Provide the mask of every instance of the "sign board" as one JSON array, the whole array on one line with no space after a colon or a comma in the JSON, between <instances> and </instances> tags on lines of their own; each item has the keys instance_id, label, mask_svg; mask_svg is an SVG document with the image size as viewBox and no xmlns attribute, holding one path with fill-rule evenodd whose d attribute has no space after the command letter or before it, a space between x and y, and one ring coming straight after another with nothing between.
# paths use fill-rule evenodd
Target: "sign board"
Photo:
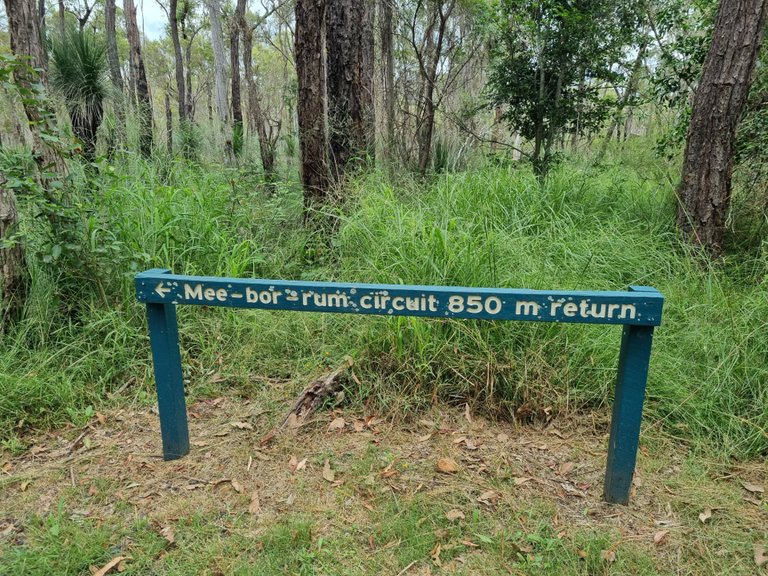
<instances>
[{"instance_id":1,"label":"sign board","mask_svg":"<svg viewBox=\"0 0 768 576\"><path fill-rule=\"evenodd\" d=\"M610 502L627 503L634 471L653 330L661 321L663 297L657 290L647 287L631 287L629 291L561 291L483 288L288 281L172 275L169 270L156 269L137 274L135 281L137 298L147 306L158 396L165 460L180 458L189 452L189 441L175 310L176 305L198 305L276 310L471 319L624 325L621 347L605 484L605 498Z\"/></svg>"}]
</instances>

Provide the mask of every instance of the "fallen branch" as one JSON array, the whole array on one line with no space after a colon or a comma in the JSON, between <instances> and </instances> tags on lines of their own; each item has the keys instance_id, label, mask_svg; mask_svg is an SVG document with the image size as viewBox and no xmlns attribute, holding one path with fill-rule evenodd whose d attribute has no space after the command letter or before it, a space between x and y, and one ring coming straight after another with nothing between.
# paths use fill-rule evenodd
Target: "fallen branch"
<instances>
[{"instance_id":1,"label":"fallen branch","mask_svg":"<svg viewBox=\"0 0 768 576\"><path fill-rule=\"evenodd\" d=\"M323 404L325 400L338 391L341 387L339 376L349 369L353 364L352 357L346 356L340 366L336 369L316 379L309 384L296 399L292 408L288 413L280 426L280 430L285 427L292 415L294 415L296 420L301 420L318 409Z\"/></svg>"}]
</instances>

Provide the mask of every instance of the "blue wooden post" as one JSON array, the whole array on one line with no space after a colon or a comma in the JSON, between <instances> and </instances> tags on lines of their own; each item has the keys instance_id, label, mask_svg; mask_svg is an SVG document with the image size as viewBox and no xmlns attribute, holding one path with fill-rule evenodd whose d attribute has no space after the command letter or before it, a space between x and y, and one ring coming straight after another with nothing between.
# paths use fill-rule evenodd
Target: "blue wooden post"
<instances>
[{"instance_id":1,"label":"blue wooden post","mask_svg":"<svg viewBox=\"0 0 768 576\"><path fill-rule=\"evenodd\" d=\"M190 451L188 424L178 339L178 331L175 304L168 304L147 303L147 313L157 391L164 460L173 460L181 458Z\"/></svg>"},{"instance_id":2,"label":"blue wooden post","mask_svg":"<svg viewBox=\"0 0 768 576\"><path fill-rule=\"evenodd\" d=\"M628 325L623 328L609 441L606 472L604 482L604 499L610 503L628 504L635 469L643 407L652 343L654 326L647 326ZM630 291L643 292L656 290L643 287L630 287Z\"/></svg>"}]
</instances>

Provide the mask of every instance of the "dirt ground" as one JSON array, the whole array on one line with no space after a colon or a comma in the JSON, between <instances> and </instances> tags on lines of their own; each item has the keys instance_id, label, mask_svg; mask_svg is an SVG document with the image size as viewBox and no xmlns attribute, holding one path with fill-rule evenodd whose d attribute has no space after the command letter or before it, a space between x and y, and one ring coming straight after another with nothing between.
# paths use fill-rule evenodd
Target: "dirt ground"
<instances>
[{"instance_id":1,"label":"dirt ground","mask_svg":"<svg viewBox=\"0 0 768 576\"><path fill-rule=\"evenodd\" d=\"M606 531L616 535L616 548L631 542L652 558L661 572L680 573L691 554L738 565L746 572L757 570L768 524L768 505L764 490L768 476L764 462L734 464L706 461L657 433L643 441L630 505L607 505L602 499L608 423L605 416L594 414L567 420L527 425L492 422L465 409L442 408L396 421L343 411L323 412L306 422L292 422L278 434L272 425L281 415L265 413L258 404L237 398L223 397L196 402L189 407L192 450L185 458L168 463L162 460L158 417L153 410L121 410L97 415L86 427L61 430L26 439L31 447L18 457L5 452L0 458L0 550L23 544L25 527L30 518L54 513L64 500L69 514L85 518L142 517L161 530L194 511L212 518L235 514L252 515L254 536L291 512L315 519L317 533L332 532L339 524L372 522L383 495L395 495L405 501L416 496L445 504L447 519L459 522L475 508L491 516L499 510L499 521L524 527L544 515L560 536L580 529ZM403 574L428 573L439 568L448 571L452 563L440 563L439 554L407 566ZM471 554L474 542L463 542Z\"/></svg>"}]
</instances>

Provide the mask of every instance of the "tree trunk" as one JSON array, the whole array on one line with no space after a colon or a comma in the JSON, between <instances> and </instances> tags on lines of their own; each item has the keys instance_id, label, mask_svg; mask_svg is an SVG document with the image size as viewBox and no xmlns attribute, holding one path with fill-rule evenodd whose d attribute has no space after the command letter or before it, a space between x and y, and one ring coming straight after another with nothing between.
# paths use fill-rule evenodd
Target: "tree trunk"
<instances>
[{"instance_id":1,"label":"tree trunk","mask_svg":"<svg viewBox=\"0 0 768 576\"><path fill-rule=\"evenodd\" d=\"M153 141L153 131L152 106L146 74L141 52L139 33L136 16L136 9L133 0L124 0L124 13L127 36L129 44L129 58L132 78L135 86L138 103L140 150L143 156L147 158L151 156Z\"/></svg>"},{"instance_id":2,"label":"tree trunk","mask_svg":"<svg viewBox=\"0 0 768 576\"><path fill-rule=\"evenodd\" d=\"M114 135L110 140L110 155L114 148L116 142L122 142L124 135L124 130L125 116L123 104L123 85L118 54L116 34L116 13L115 0L106 0L104 5L105 15L105 29L107 45L107 54L109 66L111 83L115 92L115 97L113 97L115 117L115 128Z\"/></svg>"},{"instance_id":3,"label":"tree trunk","mask_svg":"<svg viewBox=\"0 0 768 576\"><path fill-rule=\"evenodd\" d=\"M329 139L332 166L337 181L341 181L350 163L358 165L367 157L373 157L373 136L375 132L373 90L373 14L371 3L360 0L334 0L329 2L326 11L327 78Z\"/></svg>"},{"instance_id":4,"label":"tree trunk","mask_svg":"<svg viewBox=\"0 0 768 576\"><path fill-rule=\"evenodd\" d=\"M173 122L172 111L170 101L170 87L166 87L164 104L165 103L166 136L166 141L167 151L169 155L173 155Z\"/></svg>"},{"instance_id":5,"label":"tree trunk","mask_svg":"<svg viewBox=\"0 0 768 576\"><path fill-rule=\"evenodd\" d=\"M325 200L329 185L329 173L326 155L327 139L326 127L325 72L323 26L325 7L325 0L297 0L296 8L295 56L298 81L298 99L297 108L302 180L304 190L305 220L313 203Z\"/></svg>"},{"instance_id":6,"label":"tree trunk","mask_svg":"<svg viewBox=\"0 0 768 576\"><path fill-rule=\"evenodd\" d=\"M384 145L385 157L392 159L391 149L394 145L395 137L394 133L395 107L394 67L393 44L393 0L380 0L380 47L383 66L384 101L385 121L385 141Z\"/></svg>"},{"instance_id":7,"label":"tree trunk","mask_svg":"<svg viewBox=\"0 0 768 576\"><path fill-rule=\"evenodd\" d=\"M184 65L181 45L179 33L178 12L178 4L177 0L170 0L169 9L169 24L174 52L175 66L175 75L178 105L178 114L181 126L187 120L186 87L184 75Z\"/></svg>"},{"instance_id":8,"label":"tree trunk","mask_svg":"<svg viewBox=\"0 0 768 576\"><path fill-rule=\"evenodd\" d=\"M455 6L455 0L451 0L444 11L442 1L438 2L436 8L439 18L437 39L434 44L427 67L423 72L425 76L424 80L425 84L422 120L419 137L419 171L421 175L426 174L431 158L431 151L434 128L436 107L434 101L434 91L437 78L438 67L442 52L447 22Z\"/></svg>"},{"instance_id":9,"label":"tree trunk","mask_svg":"<svg viewBox=\"0 0 768 576\"><path fill-rule=\"evenodd\" d=\"M43 47L48 45L46 23L46 4L45 0L38 0L38 12L40 36ZM46 70L48 66L48 55L47 50L43 50L43 59Z\"/></svg>"},{"instance_id":10,"label":"tree trunk","mask_svg":"<svg viewBox=\"0 0 768 576\"><path fill-rule=\"evenodd\" d=\"M27 272L23 246L19 239L6 243L18 229L18 216L15 197L12 190L4 188L5 180L0 183L0 333L4 332L4 328L20 319L28 291L29 278Z\"/></svg>"},{"instance_id":11,"label":"tree trunk","mask_svg":"<svg viewBox=\"0 0 768 576\"><path fill-rule=\"evenodd\" d=\"M694 98L683 163L681 182L678 189L678 207L677 224L689 240L716 256L721 253L726 221L731 197L731 180L734 157L734 143L738 122L747 98L759 51L768 8L768 0L721 0L717 14L712 42L705 60L699 85Z\"/></svg>"},{"instance_id":12,"label":"tree trunk","mask_svg":"<svg viewBox=\"0 0 768 576\"><path fill-rule=\"evenodd\" d=\"M58 16L57 21L59 38L62 39L65 37L66 27L65 13L66 11L65 6L63 0L58 0Z\"/></svg>"},{"instance_id":13,"label":"tree trunk","mask_svg":"<svg viewBox=\"0 0 768 576\"><path fill-rule=\"evenodd\" d=\"M5 0L5 5L12 52L17 56L26 59L29 66L14 67L14 80L20 90L32 92L34 84L41 83L47 87L47 79L43 46L39 28L39 21L35 0ZM54 131L55 112L48 107L47 102L38 102L33 99L22 98L23 106L33 140L33 154L44 184L46 179L43 174L52 172L60 176L66 174L67 170L63 159L57 150L45 143L41 137L41 131Z\"/></svg>"},{"instance_id":14,"label":"tree trunk","mask_svg":"<svg viewBox=\"0 0 768 576\"><path fill-rule=\"evenodd\" d=\"M279 135L279 124L277 134L273 134L271 125L268 134L267 127L267 120L261 107L260 97L253 77L252 46L253 31L243 19L241 23L243 40L243 55L244 71L247 89L249 130L255 130L257 135L264 176L267 185L271 187L275 180L275 170L274 165L276 140Z\"/></svg>"},{"instance_id":15,"label":"tree trunk","mask_svg":"<svg viewBox=\"0 0 768 576\"><path fill-rule=\"evenodd\" d=\"M229 118L227 96L227 88L225 79L226 63L224 52L223 37L221 25L221 13L219 0L207 0L211 29L211 36L214 59L214 82L216 105L220 125L218 130L223 131L225 150L227 161L231 161L233 154L232 134L229 125Z\"/></svg>"},{"instance_id":16,"label":"tree trunk","mask_svg":"<svg viewBox=\"0 0 768 576\"><path fill-rule=\"evenodd\" d=\"M241 152L242 144L244 135L241 96L240 59L240 35L245 27L245 18L246 0L237 0L237 3L233 21L230 27L230 53L231 75L231 88L233 131L233 151L237 156Z\"/></svg>"}]
</instances>

